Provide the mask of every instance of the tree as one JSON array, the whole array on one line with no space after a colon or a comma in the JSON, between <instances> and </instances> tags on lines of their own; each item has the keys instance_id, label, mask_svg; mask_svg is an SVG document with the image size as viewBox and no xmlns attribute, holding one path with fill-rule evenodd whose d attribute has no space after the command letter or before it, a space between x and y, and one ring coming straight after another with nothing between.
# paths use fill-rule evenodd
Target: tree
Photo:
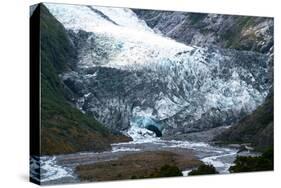
<instances>
[{"instance_id":1,"label":"tree","mask_svg":"<svg viewBox=\"0 0 281 188\"><path fill-rule=\"evenodd\" d=\"M236 160L234 162L235 165L230 167L229 170L231 173L242 172L264 171L273 170L273 148L271 147L260 156L256 157L246 156L248 157L242 156L237 156Z\"/></svg>"},{"instance_id":2,"label":"tree","mask_svg":"<svg viewBox=\"0 0 281 188\"><path fill-rule=\"evenodd\" d=\"M203 165L201 165L196 169L192 170L188 175L190 176L194 175L198 175L213 174L218 174L218 173L213 165L201 164Z\"/></svg>"}]
</instances>

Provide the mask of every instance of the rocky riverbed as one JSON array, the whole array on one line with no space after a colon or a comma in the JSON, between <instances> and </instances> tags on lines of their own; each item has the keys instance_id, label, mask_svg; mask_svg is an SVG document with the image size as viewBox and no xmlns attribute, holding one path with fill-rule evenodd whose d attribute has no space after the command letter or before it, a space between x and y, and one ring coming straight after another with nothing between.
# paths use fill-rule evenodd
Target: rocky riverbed
<instances>
[{"instance_id":1,"label":"rocky riverbed","mask_svg":"<svg viewBox=\"0 0 281 188\"><path fill-rule=\"evenodd\" d=\"M145 175L145 171L150 172L164 164L175 165L182 171L185 176L188 172L203 163L211 164L222 174L228 173L229 166L231 166L237 155L257 155L248 151L239 152L238 146L226 147L222 147L211 145L206 142L196 142L173 140L164 140L154 135L144 134L141 135L133 135L134 140L129 142L112 144L112 150L98 153L94 152L75 153L71 154L51 156L45 156L38 158L32 158L31 163L33 171L32 175L44 184L54 184L85 181L91 180L92 181L127 179L133 176L140 176ZM36 165L36 164L40 158L40 165ZM39 176L38 172L42 174ZM147 164L146 166L141 164Z\"/></svg>"},{"instance_id":2,"label":"rocky riverbed","mask_svg":"<svg viewBox=\"0 0 281 188\"><path fill-rule=\"evenodd\" d=\"M31 176L33 180L43 184L70 183L91 180L95 181L132 178L130 176L145 176L144 171L159 167L166 163L175 165L185 174L202 163L213 165L219 173L226 174L237 155L257 155L245 149L242 153L240 146L217 146L212 143L214 136L223 131L251 113L264 102L272 87L273 53L273 20L250 17L239 17L223 15L199 15L168 12L159 12L159 15L168 18L163 20L153 16L155 12L139 11L123 8L113 8L93 6L78 6L47 3L41 10L41 25L46 26L42 31L42 65L46 66L42 71L42 91L47 95L42 95L41 148L46 155L38 157L31 156ZM178 19L177 29L161 27ZM127 138L119 137L121 132L133 140L116 144ZM247 33L255 38L250 41L244 39ZM218 27L232 24L235 28ZM225 28L219 32L217 28ZM58 92L48 94L52 90ZM214 43L215 39L221 39ZM80 153L76 151L88 151ZM256 39L260 39L256 44Z\"/></svg>"}]
</instances>

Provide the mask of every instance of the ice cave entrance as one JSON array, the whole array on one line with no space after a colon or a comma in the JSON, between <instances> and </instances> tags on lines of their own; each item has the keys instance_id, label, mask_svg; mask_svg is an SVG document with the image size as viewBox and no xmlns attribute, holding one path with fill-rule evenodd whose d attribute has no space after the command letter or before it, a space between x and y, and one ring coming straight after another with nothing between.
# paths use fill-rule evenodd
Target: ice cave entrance
<instances>
[{"instance_id":1,"label":"ice cave entrance","mask_svg":"<svg viewBox=\"0 0 281 188\"><path fill-rule=\"evenodd\" d=\"M133 116L131 120L131 126L139 127L140 128L144 128L151 131L155 133L156 137L161 137L162 135L163 126L156 120L150 117L140 116Z\"/></svg>"}]
</instances>

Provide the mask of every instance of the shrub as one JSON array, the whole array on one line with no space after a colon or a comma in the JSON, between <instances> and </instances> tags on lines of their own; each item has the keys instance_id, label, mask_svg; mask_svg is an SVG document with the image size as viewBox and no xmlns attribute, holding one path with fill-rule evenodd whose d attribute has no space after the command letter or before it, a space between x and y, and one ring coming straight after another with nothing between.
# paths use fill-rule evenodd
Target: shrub
<instances>
[{"instance_id":1,"label":"shrub","mask_svg":"<svg viewBox=\"0 0 281 188\"><path fill-rule=\"evenodd\" d=\"M190 176L194 175L198 175L213 174L218 174L218 173L213 165L209 165L204 164L200 165L197 169L191 171L188 175Z\"/></svg>"},{"instance_id":2,"label":"shrub","mask_svg":"<svg viewBox=\"0 0 281 188\"><path fill-rule=\"evenodd\" d=\"M176 166L165 165L161 167L159 172L158 173L158 177L171 177L178 176L182 176L182 171L181 173L180 169Z\"/></svg>"},{"instance_id":3,"label":"shrub","mask_svg":"<svg viewBox=\"0 0 281 188\"><path fill-rule=\"evenodd\" d=\"M154 172L149 175L141 176L137 176L135 175L131 176L131 179L136 179L151 178L168 177L170 177L183 176L182 172L180 170L177 166L167 165L165 165L160 168L161 169L156 169Z\"/></svg>"},{"instance_id":4,"label":"shrub","mask_svg":"<svg viewBox=\"0 0 281 188\"><path fill-rule=\"evenodd\" d=\"M256 157L246 156L248 157L242 156L237 156L236 160L234 162L235 165L230 167L229 170L231 173L240 172L247 172L260 171L264 171L273 170L273 149L272 147L270 148L261 155L263 156Z\"/></svg>"}]
</instances>

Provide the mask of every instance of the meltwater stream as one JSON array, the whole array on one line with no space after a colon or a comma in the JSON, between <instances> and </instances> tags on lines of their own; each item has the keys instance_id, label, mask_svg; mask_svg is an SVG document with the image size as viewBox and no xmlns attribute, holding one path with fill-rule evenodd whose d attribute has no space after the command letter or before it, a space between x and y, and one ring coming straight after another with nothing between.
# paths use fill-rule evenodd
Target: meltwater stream
<instances>
[{"instance_id":1,"label":"meltwater stream","mask_svg":"<svg viewBox=\"0 0 281 188\"><path fill-rule=\"evenodd\" d=\"M227 113L230 108L238 112L242 109L252 111L262 102L267 94L266 90L259 91L240 78L241 74L250 78L255 81L251 72L239 65L233 67L233 73L227 77L220 77L220 74L215 74L222 66L225 61L232 63L230 55L222 54L219 50L211 51L207 48L188 46L158 34L152 30L129 9L121 8L109 8L53 4L45 4L51 13L66 29L78 34L81 30L90 33L84 47L79 52L78 72L73 73L81 76L86 83L90 83L98 75L85 75L85 70L93 68L112 68L125 71L142 71L142 73L153 72L160 82L154 82L160 85L166 85L170 95L166 95L162 92L156 93L158 97L153 101L146 101L154 104L153 108L149 106L138 106L133 109L132 115L153 117L162 120L174 115L187 106L197 106L186 110L187 114L191 113L197 120L205 111L218 107ZM145 151L170 150L174 152L181 150L186 150L191 152L205 163L211 164L221 173L227 173L235 158L238 153L237 149L211 145L207 143L175 140L165 140L158 137L143 124L143 128L133 125L125 132L134 140L130 142L112 144L112 150L100 153L92 152L75 153L64 155L31 157L31 177L43 184L80 182L75 173L75 166L117 159L127 154ZM106 99L93 113L99 113L100 117L110 117L105 112L115 107L126 106L122 103L118 103L112 98L113 103ZM81 101L89 98L93 92L87 84L87 89ZM152 122L152 117L148 123L161 131L156 122ZM149 97L139 94L141 104ZM258 75L265 75L267 68L257 70L263 71ZM181 95L172 95L176 91L183 91ZM72 73L66 74L62 77L71 77ZM223 95L222 91L229 91L228 95ZM203 84L200 88L194 83ZM93 39L95 46L90 46ZM205 101L202 105L197 101ZM94 110L97 105L91 105ZM106 57L99 55L106 53ZM185 173L192 169L186 169ZM209 62L208 56L212 57ZM82 105L78 104L79 110ZM153 116L155 110L157 115ZM136 122L141 119L137 117ZM204 100L199 97L204 96ZM95 104L93 100L89 102ZM189 105L194 103L199 105Z\"/></svg>"},{"instance_id":2,"label":"meltwater stream","mask_svg":"<svg viewBox=\"0 0 281 188\"><path fill-rule=\"evenodd\" d=\"M92 164L98 162L111 160L115 160L124 155L145 151L170 150L177 153L177 150L185 150L190 151L202 161L207 164L211 164L222 174L229 173L228 170L233 163L238 153L238 149L214 146L203 142L197 142L173 140L164 140L158 137L151 131L144 128L135 127L133 126L125 133L133 138L133 141L122 143L118 143L112 144L112 149L113 150L99 153L93 152L76 153L64 155L36 157L31 159L31 176L43 184L54 184L68 182L79 182L79 180L75 173L75 167L84 164ZM245 152L243 153L239 153L239 155L255 155L252 153ZM182 174L186 176L191 169L186 169Z\"/></svg>"}]
</instances>

